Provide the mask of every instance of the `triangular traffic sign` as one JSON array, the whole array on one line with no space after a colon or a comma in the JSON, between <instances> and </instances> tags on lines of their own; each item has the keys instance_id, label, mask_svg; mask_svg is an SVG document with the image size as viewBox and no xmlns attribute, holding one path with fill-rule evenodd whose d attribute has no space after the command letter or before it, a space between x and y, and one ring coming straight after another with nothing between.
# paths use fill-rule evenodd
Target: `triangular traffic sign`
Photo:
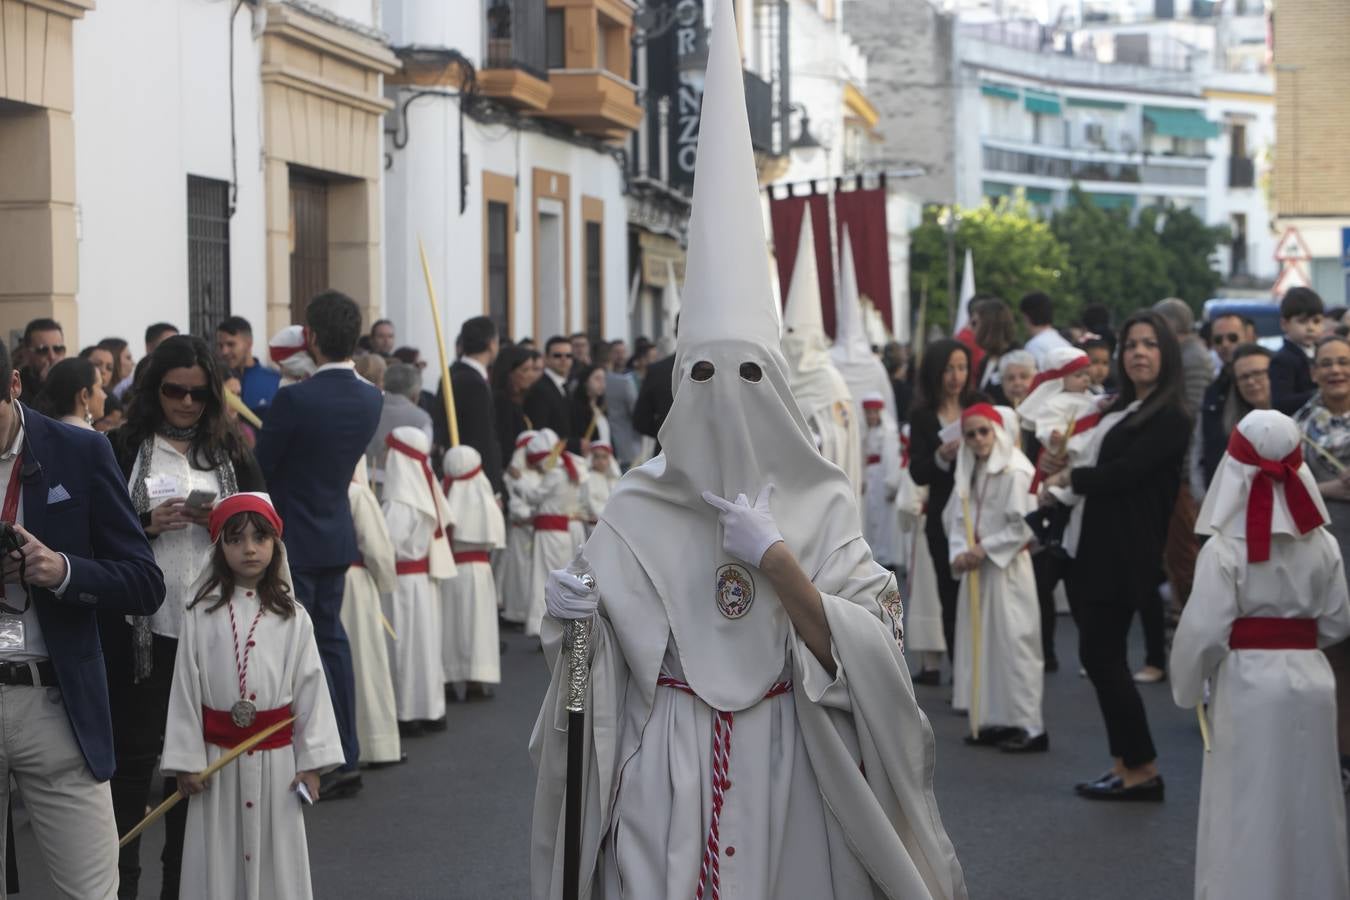
<instances>
[{"instance_id":1,"label":"triangular traffic sign","mask_svg":"<svg viewBox=\"0 0 1350 900\"><path fill-rule=\"evenodd\" d=\"M1290 261L1285 265L1272 288L1272 295L1277 298L1282 297L1287 290L1296 287L1311 287L1311 282L1301 265L1294 261Z\"/></svg>"},{"instance_id":2,"label":"triangular traffic sign","mask_svg":"<svg viewBox=\"0 0 1350 900\"><path fill-rule=\"evenodd\" d=\"M1296 261L1307 261L1312 259L1312 255L1297 228L1291 226L1286 229L1276 246L1274 257L1277 261L1283 262Z\"/></svg>"}]
</instances>

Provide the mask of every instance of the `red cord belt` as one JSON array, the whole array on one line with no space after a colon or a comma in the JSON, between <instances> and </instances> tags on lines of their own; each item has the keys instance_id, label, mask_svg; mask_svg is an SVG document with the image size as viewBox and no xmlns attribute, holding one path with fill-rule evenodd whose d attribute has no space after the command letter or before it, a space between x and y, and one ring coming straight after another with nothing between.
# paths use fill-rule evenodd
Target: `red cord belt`
<instances>
[{"instance_id":1,"label":"red cord belt","mask_svg":"<svg viewBox=\"0 0 1350 900\"><path fill-rule=\"evenodd\" d=\"M709 888L711 900L720 900L720 816L724 803L726 791L730 789L729 771L732 745L731 741L735 713L712 709L714 722L711 753L712 771L712 809L709 832L701 865L695 900L702 900ZM658 679L658 686L669 687L682 691L694 697L698 696L688 683L662 674ZM780 681L771 686L763 699L768 699L785 694L792 689L792 681Z\"/></svg>"},{"instance_id":2,"label":"red cord belt","mask_svg":"<svg viewBox=\"0 0 1350 900\"><path fill-rule=\"evenodd\" d=\"M881 456L878 454L875 454L866 456L866 465L873 465L881 463Z\"/></svg>"},{"instance_id":3,"label":"red cord belt","mask_svg":"<svg viewBox=\"0 0 1350 900\"><path fill-rule=\"evenodd\" d=\"M1230 649L1294 650L1317 650L1317 623L1315 619L1306 618L1250 617L1242 617L1234 620L1229 641Z\"/></svg>"},{"instance_id":4,"label":"red cord belt","mask_svg":"<svg viewBox=\"0 0 1350 900\"><path fill-rule=\"evenodd\" d=\"M242 728L234 724L229 710L218 710L202 706L203 736L205 741L228 750L232 749L248 738L291 716L292 712L289 706L257 711L253 723L247 727ZM291 745L293 733L293 723L280 729L253 748L259 750L275 749Z\"/></svg>"},{"instance_id":5,"label":"red cord belt","mask_svg":"<svg viewBox=\"0 0 1350 900\"><path fill-rule=\"evenodd\" d=\"M487 551L476 550L472 551L455 551L453 555L456 565L463 565L473 563L483 563L490 564L490 553Z\"/></svg>"},{"instance_id":6,"label":"red cord belt","mask_svg":"<svg viewBox=\"0 0 1350 900\"><path fill-rule=\"evenodd\" d=\"M429 557L415 560L396 560L396 573L399 575L418 574L429 574Z\"/></svg>"},{"instance_id":7,"label":"red cord belt","mask_svg":"<svg viewBox=\"0 0 1350 900\"><path fill-rule=\"evenodd\" d=\"M536 515L533 520L533 525L536 531L568 531L570 527L570 520L568 516L562 515Z\"/></svg>"}]
</instances>

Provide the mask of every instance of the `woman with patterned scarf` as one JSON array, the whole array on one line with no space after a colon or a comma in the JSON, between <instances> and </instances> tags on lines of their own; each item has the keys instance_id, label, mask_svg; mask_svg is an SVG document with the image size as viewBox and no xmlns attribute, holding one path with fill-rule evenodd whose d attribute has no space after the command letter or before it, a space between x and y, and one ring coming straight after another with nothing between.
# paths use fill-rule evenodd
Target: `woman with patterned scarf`
<instances>
[{"instance_id":1,"label":"woman with patterned scarf","mask_svg":"<svg viewBox=\"0 0 1350 900\"><path fill-rule=\"evenodd\" d=\"M125 424L108 435L165 580L166 600L158 611L150 617L101 616L100 626L108 677L117 769L110 783L119 834L128 831L144 814L162 744L179 632L190 596L189 586L209 560L212 547L207 525L212 503L187 506L191 494L216 500L241 491L265 491L261 472L226 413L221 369L204 340L186 335L169 338L156 347L135 390ZM176 896L186 811L185 805L170 813L164 858L164 897ZM140 873L138 839L121 850L120 865L120 897L136 897ZM175 788L172 780L165 780L165 796Z\"/></svg>"}]
</instances>

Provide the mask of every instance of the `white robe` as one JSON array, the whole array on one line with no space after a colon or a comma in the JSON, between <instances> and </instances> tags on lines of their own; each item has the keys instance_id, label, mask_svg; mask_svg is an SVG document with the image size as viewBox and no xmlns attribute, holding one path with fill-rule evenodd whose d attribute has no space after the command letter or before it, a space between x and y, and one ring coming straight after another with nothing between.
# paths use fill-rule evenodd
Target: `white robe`
<instances>
[{"instance_id":1,"label":"white robe","mask_svg":"<svg viewBox=\"0 0 1350 900\"><path fill-rule=\"evenodd\" d=\"M582 526L579 521L571 520L567 531L536 530L534 535L530 581L528 587L528 607L524 630L525 635L538 635L545 611L544 588L548 573L553 570L564 568L570 563L584 539L584 531L580 541L576 526ZM563 516L572 519L579 510L579 484L572 482L565 467L560 463L543 475L535 486L522 488L522 495L532 505L534 516Z\"/></svg>"},{"instance_id":2,"label":"white robe","mask_svg":"<svg viewBox=\"0 0 1350 900\"><path fill-rule=\"evenodd\" d=\"M359 550L364 566L352 566L347 570L341 619L351 646L356 688L355 703L361 763L399 761L401 754L401 742L397 727L395 698L381 598L382 593L391 593L396 589L395 553L379 503L370 489L354 482L349 487L349 497Z\"/></svg>"},{"instance_id":3,"label":"white robe","mask_svg":"<svg viewBox=\"0 0 1350 900\"><path fill-rule=\"evenodd\" d=\"M457 560L457 575L440 583L440 596L442 604L442 642L443 678L446 683L473 682L496 685L501 682L498 618L495 602L496 595L491 566L489 562L463 562ZM454 546L455 553L490 550L485 545L456 542Z\"/></svg>"},{"instance_id":4,"label":"white robe","mask_svg":"<svg viewBox=\"0 0 1350 900\"><path fill-rule=\"evenodd\" d=\"M533 470L524 470L518 479L507 478L507 543L496 572L496 583L502 618L512 623L524 623L528 617L531 600L530 590L533 548L532 506L522 495L535 487L541 475Z\"/></svg>"},{"instance_id":5,"label":"white robe","mask_svg":"<svg viewBox=\"0 0 1350 900\"><path fill-rule=\"evenodd\" d=\"M1028 492L1031 479L1030 465L1023 459L1011 462L1003 471L989 474L981 463L976 469L969 499L970 514L975 520L975 537L987 554L979 569L980 622L978 727L1018 727L1036 735L1042 731L1043 655L1040 636L1039 606L1030 556L1024 549L1033 535L1023 516L1034 508L1034 497ZM961 574L955 635L958 649L954 660L953 707L975 716L973 654L964 650L973 646L973 622L969 572ZM959 485L949 501L944 516L952 561L969 549Z\"/></svg>"},{"instance_id":6,"label":"white robe","mask_svg":"<svg viewBox=\"0 0 1350 900\"><path fill-rule=\"evenodd\" d=\"M793 680L792 692L735 711L726 797L720 820L721 896L760 899L799 897L863 900L965 896L964 882L931 793L934 750L931 730L916 705L886 603L893 592L893 577L872 562L864 541L853 540L831 555L814 580L835 590L822 593L838 675L831 679L794 632L783 648L783 677ZM600 612L595 622L586 740L580 897L686 898L694 896L711 816L711 741L714 713L701 699L656 683L658 672L680 678L679 657L662 601L641 565L605 521L585 549L601 581ZM550 900L561 896L561 816L566 764L565 657L560 651L562 628L546 617L542 641L554 675L531 740L531 753L539 769L532 855L533 898ZM897 715L896 692L907 693L913 716Z\"/></svg>"},{"instance_id":7,"label":"white robe","mask_svg":"<svg viewBox=\"0 0 1350 900\"><path fill-rule=\"evenodd\" d=\"M894 502L899 486L900 470L900 452L898 436L895 426L883 420L882 424L867 429L863 442L864 460L866 464L863 485L863 532L877 562L882 565L894 568L898 565L899 522ZM874 463L870 461L874 456L879 460Z\"/></svg>"},{"instance_id":8,"label":"white robe","mask_svg":"<svg viewBox=\"0 0 1350 900\"><path fill-rule=\"evenodd\" d=\"M180 887L183 898L268 900L312 897L303 805L289 788L298 771L328 771L345 760L309 615L297 604L290 619L267 612L257 623L247 670L247 688L259 711L289 706L296 717L292 745L246 754L211 777L206 791L189 800ZM203 739L202 706L226 712L240 698L234 635L228 610L205 611L216 602L211 598L186 611L180 636L167 720L162 769L169 774L201 771L227 751ZM232 601L241 645L260 605L257 598L236 590Z\"/></svg>"},{"instance_id":9,"label":"white robe","mask_svg":"<svg viewBox=\"0 0 1350 900\"><path fill-rule=\"evenodd\" d=\"M900 487L897 493L896 503L904 538L908 545L908 581L904 595L906 599L905 646L907 654L931 653L946 654L947 646L942 624L941 605L938 589L936 571L924 532L927 514L927 488L916 484L905 468L901 473Z\"/></svg>"},{"instance_id":10,"label":"white robe","mask_svg":"<svg viewBox=\"0 0 1350 900\"><path fill-rule=\"evenodd\" d=\"M428 573L398 575L395 591L386 597L386 613L398 640L389 640L393 664L397 717L402 722L440 720L445 714L442 649L441 603L437 586ZM385 502L385 517L398 560L419 560L427 558L435 530L425 514L403 503Z\"/></svg>"},{"instance_id":11,"label":"white robe","mask_svg":"<svg viewBox=\"0 0 1350 900\"><path fill-rule=\"evenodd\" d=\"M1350 899L1350 875L1347 871L1347 826L1337 749L1335 682L1324 654L1308 650L1230 650L1228 643L1233 620L1247 616L1317 619L1319 646L1324 647L1350 636L1346 580L1339 548L1329 532L1321 528L1300 539L1274 533L1269 562L1248 564L1245 540L1214 534L1201 549L1197 560L1194 587L1174 637L1169 673L1176 702L1185 708L1200 704L1205 680L1209 678L1212 752L1204 756L1194 892L1197 900L1267 900L1277 898Z\"/></svg>"},{"instance_id":12,"label":"white robe","mask_svg":"<svg viewBox=\"0 0 1350 900\"><path fill-rule=\"evenodd\" d=\"M582 514L588 538L598 520L617 480L609 473L593 471L593 469L586 472L582 481L579 499Z\"/></svg>"},{"instance_id":13,"label":"white robe","mask_svg":"<svg viewBox=\"0 0 1350 900\"><path fill-rule=\"evenodd\" d=\"M816 404L811 410L802 410L821 455L843 471L851 483L860 491L863 480L863 454L859 422L855 416L854 407L846 385L832 366L829 371L838 385L838 399Z\"/></svg>"}]
</instances>

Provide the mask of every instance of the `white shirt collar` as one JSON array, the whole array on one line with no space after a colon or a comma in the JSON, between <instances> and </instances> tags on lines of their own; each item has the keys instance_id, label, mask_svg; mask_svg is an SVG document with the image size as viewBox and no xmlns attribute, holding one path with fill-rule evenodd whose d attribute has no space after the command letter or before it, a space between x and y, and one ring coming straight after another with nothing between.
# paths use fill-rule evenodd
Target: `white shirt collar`
<instances>
[{"instance_id":1,"label":"white shirt collar","mask_svg":"<svg viewBox=\"0 0 1350 900\"><path fill-rule=\"evenodd\" d=\"M544 371L547 376L552 380L561 392L566 393L566 386L567 380L564 376L560 376L551 369L546 367Z\"/></svg>"},{"instance_id":2,"label":"white shirt collar","mask_svg":"<svg viewBox=\"0 0 1350 900\"><path fill-rule=\"evenodd\" d=\"M468 356L462 356L459 361L472 368L482 376L486 381L488 378L488 370L478 361Z\"/></svg>"},{"instance_id":3,"label":"white shirt collar","mask_svg":"<svg viewBox=\"0 0 1350 900\"><path fill-rule=\"evenodd\" d=\"M343 360L345 361L330 362L318 367L314 373L316 375L322 372L332 370L343 370L354 371L355 365L352 360Z\"/></svg>"},{"instance_id":4,"label":"white shirt collar","mask_svg":"<svg viewBox=\"0 0 1350 900\"><path fill-rule=\"evenodd\" d=\"M15 400L10 400L19 418L19 427L16 433L13 443L0 454L0 461L7 461L15 457L19 450L23 445L25 430L25 420L22 404Z\"/></svg>"}]
</instances>

